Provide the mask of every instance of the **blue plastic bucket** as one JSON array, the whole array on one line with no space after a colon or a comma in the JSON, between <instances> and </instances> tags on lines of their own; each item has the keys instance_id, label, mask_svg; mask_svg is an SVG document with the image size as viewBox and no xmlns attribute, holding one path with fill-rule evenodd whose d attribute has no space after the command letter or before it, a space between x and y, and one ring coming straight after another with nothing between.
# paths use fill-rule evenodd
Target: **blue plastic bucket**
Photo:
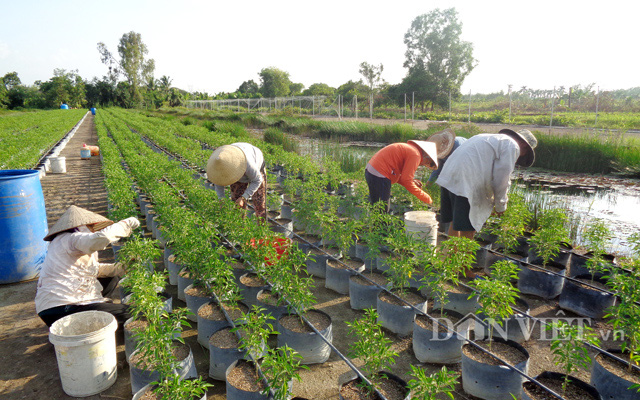
<instances>
[{"instance_id":1,"label":"blue plastic bucket","mask_svg":"<svg viewBox=\"0 0 640 400\"><path fill-rule=\"evenodd\" d=\"M91 108L90 110L93 116L94 115L96 114L96 108Z\"/></svg>"},{"instance_id":2,"label":"blue plastic bucket","mask_svg":"<svg viewBox=\"0 0 640 400\"><path fill-rule=\"evenodd\" d=\"M38 170L0 170L0 284L12 283L31 279L37 277L46 254L48 242L43 240L48 231L48 227L44 199Z\"/></svg>"},{"instance_id":3,"label":"blue plastic bucket","mask_svg":"<svg viewBox=\"0 0 640 400\"><path fill-rule=\"evenodd\" d=\"M80 151L80 155L82 159L87 159L91 158L91 150L89 149L81 149Z\"/></svg>"},{"instance_id":4,"label":"blue plastic bucket","mask_svg":"<svg viewBox=\"0 0 640 400\"><path fill-rule=\"evenodd\" d=\"M62 104L60 107L60 109L69 109L68 105L66 104Z\"/></svg>"}]
</instances>

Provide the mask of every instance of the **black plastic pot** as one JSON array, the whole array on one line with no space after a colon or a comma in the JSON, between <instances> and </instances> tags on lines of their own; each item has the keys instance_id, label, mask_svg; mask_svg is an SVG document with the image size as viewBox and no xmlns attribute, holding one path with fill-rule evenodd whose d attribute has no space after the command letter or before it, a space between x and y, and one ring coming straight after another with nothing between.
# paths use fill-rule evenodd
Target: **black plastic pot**
<instances>
[{"instance_id":1,"label":"black plastic pot","mask_svg":"<svg viewBox=\"0 0 640 400\"><path fill-rule=\"evenodd\" d=\"M601 396L596 388L575 377L569 375L570 384L583 390L588 393L591 397L584 397L580 400L601 400ZM563 381L566 375L561 373L545 371L533 378L536 380L545 379ZM525 382L523 385L522 400L537 400L537 397L535 398L529 396L526 391L527 388L532 388L537 385L533 382ZM571 391L571 386L567 386L567 392ZM615 399L617 400L620 398L616 397Z\"/></svg>"},{"instance_id":2,"label":"black plastic pot","mask_svg":"<svg viewBox=\"0 0 640 400\"><path fill-rule=\"evenodd\" d=\"M569 270L569 276L574 277L582 275L591 275L591 273L586 266L587 262L591 256L590 254L584 255L572 254ZM601 265L607 268L616 268L614 255L605 254L603 257L604 261ZM595 272L594 277L602 278L606 275L610 275L602 272Z\"/></svg>"},{"instance_id":3,"label":"black plastic pot","mask_svg":"<svg viewBox=\"0 0 640 400\"><path fill-rule=\"evenodd\" d=\"M413 323L416 313L415 309L406 305L399 305L386 302L381 299L383 292L378 295L377 303L378 321L383 327L400 336L407 336L411 334L413 330ZM425 298L424 301L414 305L415 308L424 312L427 310L427 301ZM423 296L414 288L404 289L421 297Z\"/></svg>"},{"instance_id":4,"label":"black plastic pot","mask_svg":"<svg viewBox=\"0 0 640 400\"><path fill-rule=\"evenodd\" d=\"M531 323L531 319L521 313L516 313L504 321L503 325L493 322L493 336L513 341L517 343L521 344L528 340L532 332ZM479 313L477 323L475 329L475 335L476 339L487 339L489 335L489 324L484 314ZM528 315L530 311L529 303L517 297L515 307Z\"/></svg>"},{"instance_id":5,"label":"black plastic pot","mask_svg":"<svg viewBox=\"0 0 640 400\"><path fill-rule=\"evenodd\" d=\"M261 391L253 392L247 391L237 388L231 384L227 379L226 386L226 400L268 400L269 396L261 394ZM233 368L239 363L249 362L244 360L236 360L229 366L225 374L228 375Z\"/></svg>"},{"instance_id":6,"label":"black plastic pot","mask_svg":"<svg viewBox=\"0 0 640 400\"><path fill-rule=\"evenodd\" d=\"M311 275L321 278L326 278L327 260L333 258L332 256L323 253L321 254L309 254L305 262L307 268L307 272ZM341 254L337 254L336 258L338 259L341 258Z\"/></svg>"},{"instance_id":7,"label":"black plastic pot","mask_svg":"<svg viewBox=\"0 0 640 400\"><path fill-rule=\"evenodd\" d=\"M454 325L450 320L447 320L447 315L454 316L460 321L464 317L460 314L452 311L447 311L444 317L438 318L446 328L438 326L438 328L427 329L417 323L418 318L430 318L426 316L416 316L413 329L413 340L412 342L414 355L421 363L450 364L459 363L461 359L461 349L466 340L469 336L469 324Z\"/></svg>"},{"instance_id":8,"label":"black plastic pot","mask_svg":"<svg viewBox=\"0 0 640 400\"><path fill-rule=\"evenodd\" d=\"M187 308L193 313L186 316L190 321L197 322L197 314L198 310L202 305L207 303L211 300L210 296L206 297L192 296L187 294L186 291L190 290L193 286L193 283L185 288L185 300Z\"/></svg>"},{"instance_id":9,"label":"black plastic pot","mask_svg":"<svg viewBox=\"0 0 640 400\"><path fill-rule=\"evenodd\" d=\"M314 332L306 332L302 333L292 331L284 327L281 323L282 318L293 314L283 314L278 320L276 329L279 333L277 340L277 346L287 345L299 353L303 357L302 364L312 364L325 362L329 357L331 353L331 348L320 336ZM330 324L325 328L317 331L331 343L333 338L331 318L328 314L318 310L309 310L308 312L320 313L329 318Z\"/></svg>"},{"instance_id":10,"label":"black plastic pot","mask_svg":"<svg viewBox=\"0 0 640 400\"><path fill-rule=\"evenodd\" d=\"M243 278L253 278L258 277L258 274L251 272L240 277L240 281L238 285L241 294L243 298L243 302L250 307L257 304L257 293L262 290L270 287L267 283L257 286L249 286L243 283Z\"/></svg>"},{"instance_id":11,"label":"black plastic pot","mask_svg":"<svg viewBox=\"0 0 640 400\"><path fill-rule=\"evenodd\" d=\"M603 400L639 400L640 394L636 389L629 389L634 383L619 376L611 372L603 366L602 359L609 356L603 352L593 358L590 384L598 390ZM608 352L621 357L622 351L617 350L608 350Z\"/></svg>"},{"instance_id":12,"label":"black plastic pot","mask_svg":"<svg viewBox=\"0 0 640 400\"><path fill-rule=\"evenodd\" d=\"M157 386L153 386L149 385L145 385L144 387L134 394L132 400L139 400L145 395L148 390L153 390ZM197 400L205 400L207 399L207 395L206 392L203 396L198 399ZM197 399L189 399L191 400L195 400ZM194 378L190 378L188 379L192 379Z\"/></svg>"},{"instance_id":13,"label":"black plastic pot","mask_svg":"<svg viewBox=\"0 0 640 400\"><path fill-rule=\"evenodd\" d=\"M270 314L275 320L268 322L273 325L273 321L277 321L283 313L287 311L286 305L277 305L269 304L260 300L261 295L264 294L271 293L270 289L263 289L258 292L256 296L256 304L266 310L265 313Z\"/></svg>"},{"instance_id":14,"label":"black plastic pot","mask_svg":"<svg viewBox=\"0 0 640 400\"><path fill-rule=\"evenodd\" d=\"M184 277L179 272L178 277L178 290L177 288L178 295L178 299L183 300L181 301L186 301L185 293L184 292L185 288L192 284L194 281L193 279Z\"/></svg>"},{"instance_id":15,"label":"black plastic pot","mask_svg":"<svg viewBox=\"0 0 640 400\"><path fill-rule=\"evenodd\" d=\"M350 285L350 277L354 275L358 272L363 272L365 268L363 263L359 267L351 269L344 267L341 265L334 266L332 262L328 261L326 265L325 287L334 291L340 294L348 294Z\"/></svg>"},{"instance_id":16,"label":"black plastic pot","mask_svg":"<svg viewBox=\"0 0 640 400\"><path fill-rule=\"evenodd\" d=\"M169 284L172 285L176 286L178 283L178 275L179 271L184 267L180 265L175 263L176 259L175 255L171 254L171 255L167 257L167 268L169 275Z\"/></svg>"},{"instance_id":17,"label":"black plastic pot","mask_svg":"<svg viewBox=\"0 0 640 400\"><path fill-rule=\"evenodd\" d=\"M130 364L130 376L132 391L133 395L149 383L157 381L160 377L159 372L142 369ZM189 353L185 359L179 362L176 372L182 379L193 378L197 378L198 376L194 358L190 348ZM135 351L131 356L133 357L136 353Z\"/></svg>"},{"instance_id":18,"label":"black plastic pot","mask_svg":"<svg viewBox=\"0 0 640 400\"><path fill-rule=\"evenodd\" d=\"M472 292L470 288L464 293L447 292L447 302L443 306L444 310L454 311L462 315L475 314L480 307L477 296L469 298L469 297ZM441 308L439 300L434 299L433 309L437 309Z\"/></svg>"},{"instance_id":19,"label":"black plastic pot","mask_svg":"<svg viewBox=\"0 0 640 400\"><path fill-rule=\"evenodd\" d=\"M208 341L209 357L209 377L222 381L226 379L226 372L230 365L244 357L246 353L238 348L222 348L218 346L210 340ZM217 330L227 329L228 326ZM211 336L217 332L216 330Z\"/></svg>"},{"instance_id":20,"label":"black plastic pot","mask_svg":"<svg viewBox=\"0 0 640 400\"><path fill-rule=\"evenodd\" d=\"M293 207L287 204L283 204L281 207L280 212L280 216L281 218L292 219L292 213Z\"/></svg>"},{"instance_id":21,"label":"black plastic pot","mask_svg":"<svg viewBox=\"0 0 640 400\"><path fill-rule=\"evenodd\" d=\"M382 375L383 373L387 378L396 382L405 389L407 386L407 382L399 377L387 371L382 371L378 374ZM354 378L344 383L339 385L338 398L341 400L345 400L341 393L342 387L352 382L356 382L356 385L360 384L361 380L359 377ZM412 397L410 392L407 388L403 400L408 400ZM376 395L375 399L379 399L380 397Z\"/></svg>"},{"instance_id":22,"label":"black plastic pot","mask_svg":"<svg viewBox=\"0 0 640 400\"><path fill-rule=\"evenodd\" d=\"M352 275L349 279L349 289L350 305L353 310L361 310L369 308L376 308L377 304L377 296L383 289L374 284L363 284L358 281L358 276ZM370 274L362 274L366 277ZM388 287L388 284L383 286Z\"/></svg>"},{"instance_id":23,"label":"black plastic pot","mask_svg":"<svg viewBox=\"0 0 640 400\"><path fill-rule=\"evenodd\" d=\"M209 339L212 334L218 330L231 325L226 319L220 320L213 320L205 318L200 315L200 309L207 304L218 304L213 301L209 302L201 305L199 309L198 308L197 319L198 343L200 343L203 347L208 348L209 344ZM243 303L237 303L240 305L248 310L249 309L247 305Z\"/></svg>"},{"instance_id":24,"label":"black plastic pot","mask_svg":"<svg viewBox=\"0 0 640 400\"><path fill-rule=\"evenodd\" d=\"M560 295L559 302L559 306L564 309L585 317L601 319L609 313L608 309L615 304L616 298L614 294L601 291L601 290L580 285L576 282L567 280ZM587 283L591 283L591 275L579 275L573 279L582 279ZM592 281L604 284L604 280L596 278Z\"/></svg>"},{"instance_id":25,"label":"black plastic pot","mask_svg":"<svg viewBox=\"0 0 640 400\"><path fill-rule=\"evenodd\" d=\"M280 218L276 220L277 224L271 226L271 232L282 234L282 236L289 239L293 238L293 224L291 219Z\"/></svg>"},{"instance_id":26,"label":"black plastic pot","mask_svg":"<svg viewBox=\"0 0 640 400\"><path fill-rule=\"evenodd\" d=\"M551 264L555 267L562 268L554 274L541 268L523 265L518 275L518 288L521 293L534 295L546 299L552 299L558 296L562 291L565 282L566 268L559 264Z\"/></svg>"},{"instance_id":27,"label":"black plastic pot","mask_svg":"<svg viewBox=\"0 0 640 400\"><path fill-rule=\"evenodd\" d=\"M488 400L497 400L512 399L511 393L517 398L521 397L523 380L522 376L510 368L503 365L492 365L476 361L466 355L464 349L472 344L465 344L463 347L461 363L462 379L462 383L464 391L473 396ZM517 349L528 358L524 361L517 364L513 367L527 374L529 361L529 353L520 345L512 341L507 341L497 338L493 341L505 343Z\"/></svg>"},{"instance_id":28,"label":"black plastic pot","mask_svg":"<svg viewBox=\"0 0 640 400\"><path fill-rule=\"evenodd\" d=\"M488 249L492 246L490 242L480 240L478 242L479 246L480 246L476 252L476 258L472 268L477 269L484 269L486 265L487 261L487 256L488 258L490 253Z\"/></svg>"},{"instance_id":29,"label":"black plastic pot","mask_svg":"<svg viewBox=\"0 0 640 400\"><path fill-rule=\"evenodd\" d=\"M570 250L566 248L562 248L556 256L551 258L550 261L565 268L567 268L572 264L573 260L572 260L575 255ZM537 265L542 265L543 261L542 257L538 256L534 245L529 250L527 255L529 263Z\"/></svg>"}]
</instances>

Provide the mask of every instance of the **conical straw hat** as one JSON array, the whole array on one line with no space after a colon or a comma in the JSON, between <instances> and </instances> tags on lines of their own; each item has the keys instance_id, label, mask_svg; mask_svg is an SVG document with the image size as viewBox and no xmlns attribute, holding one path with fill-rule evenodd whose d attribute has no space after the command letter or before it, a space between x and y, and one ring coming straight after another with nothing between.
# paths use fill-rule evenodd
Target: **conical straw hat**
<instances>
[{"instance_id":1,"label":"conical straw hat","mask_svg":"<svg viewBox=\"0 0 640 400\"><path fill-rule=\"evenodd\" d=\"M246 157L243 151L238 147L231 145L223 145L215 150L209 158L206 169L207 173L207 177L209 181L216 185L223 186L227 186L237 182L245 174L247 165Z\"/></svg>"},{"instance_id":2,"label":"conical straw hat","mask_svg":"<svg viewBox=\"0 0 640 400\"><path fill-rule=\"evenodd\" d=\"M508 135L517 140L519 140L526 144L530 148L526 155L520 156L516 162L516 166L517 165L525 167L530 167L534 163L535 159L535 152L534 150L537 146L537 140L533 134L527 129L523 129L517 132L507 128L506 128L499 131L499 133Z\"/></svg>"},{"instance_id":3,"label":"conical straw hat","mask_svg":"<svg viewBox=\"0 0 640 400\"><path fill-rule=\"evenodd\" d=\"M97 224L94 227L95 232L113 224L114 222L98 214L76 206L72 205L65 212L49 231L48 235L43 239L46 241L51 241L54 237L58 233L85 225Z\"/></svg>"},{"instance_id":4,"label":"conical straw hat","mask_svg":"<svg viewBox=\"0 0 640 400\"><path fill-rule=\"evenodd\" d=\"M416 145L425 153L431 158L437 169L438 166L438 157L436 144L434 142L417 140L409 140L408 143L412 143Z\"/></svg>"},{"instance_id":5,"label":"conical straw hat","mask_svg":"<svg viewBox=\"0 0 640 400\"><path fill-rule=\"evenodd\" d=\"M430 136L427 140L436 144L437 150L437 155L438 159L444 159L449 155L453 148L456 135L451 128L448 128L443 131L434 134Z\"/></svg>"}]
</instances>

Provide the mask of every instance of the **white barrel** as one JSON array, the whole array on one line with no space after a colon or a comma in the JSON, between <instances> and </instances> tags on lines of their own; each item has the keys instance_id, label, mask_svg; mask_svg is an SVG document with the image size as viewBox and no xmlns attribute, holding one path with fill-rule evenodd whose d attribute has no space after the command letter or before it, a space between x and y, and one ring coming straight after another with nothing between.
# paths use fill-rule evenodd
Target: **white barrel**
<instances>
[{"instance_id":1,"label":"white barrel","mask_svg":"<svg viewBox=\"0 0 640 400\"><path fill-rule=\"evenodd\" d=\"M51 172L54 173L66 173L66 158L64 157L52 157L51 160Z\"/></svg>"},{"instance_id":2,"label":"white barrel","mask_svg":"<svg viewBox=\"0 0 640 400\"><path fill-rule=\"evenodd\" d=\"M75 397L86 397L102 392L114 384L117 377L117 363L115 333L117 326L117 321L112 314L102 311L85 311L66 316L58 320L50 327L49 340L55 347L57 362L63 390L67 395Z\"/></svg>"},{"instance_id":3,"label":"white barrel","mask_svg":"<svg viewBox=\"0 0 640 400\"><path fill-rule=\"evenodd\" d=\"M437 242L438 228L438 224L435 213L430 211L411 211L404 214L405 229L407 236L411 236L418 240L424 241L435 246Z\"/></svg>"}]
</instances>

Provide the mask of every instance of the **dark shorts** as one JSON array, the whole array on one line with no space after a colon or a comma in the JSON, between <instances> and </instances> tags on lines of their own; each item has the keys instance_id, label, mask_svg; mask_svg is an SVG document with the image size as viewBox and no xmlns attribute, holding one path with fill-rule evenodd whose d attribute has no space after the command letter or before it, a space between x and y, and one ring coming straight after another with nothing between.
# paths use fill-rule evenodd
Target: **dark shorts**
<instances>
[{"instance_id":1,"label":"dark shorts","mask_svg":"<svg viewBox=\"0 0 640 400\"><path fill-rule=\"evenodd\" d=\"M38 315L47 326L51 326L57 320L65 316L79 312L92 310L108 312L114 315L118 323L119 329L121 329L125 321L131 317L128 305L105 302L103 303L96 303L84 305L78 305L72 304L54 307L41 311ZM119 278L97 278L103 287L102 295L108 297L114 294Z\"/></svg>"},{"instance_id":2,"label":"dark shorts","mask_svg":"<svg viewBox=\"0 0 640 400\"><path fill-rule=\"evenodd\" d=\"M457 231L475 231L469 219L470 207L467 197L457 196L441 186L441 223L452 223L452 228Z\"/></svg>"},{"instance_id":3,"label":"dark shorts","mask_svg":"<svg viewBox=\"0 0 640 400\"><path fill-rule=\"evenodd\" d=\"M369 200L371 204L373 204L379 201L385 203L385 210L388 214L390 205L391 185L391 181L387 178L378 177L365 170L365 179L368 185L369 189Z\"/></svg>"}]
</instances>

